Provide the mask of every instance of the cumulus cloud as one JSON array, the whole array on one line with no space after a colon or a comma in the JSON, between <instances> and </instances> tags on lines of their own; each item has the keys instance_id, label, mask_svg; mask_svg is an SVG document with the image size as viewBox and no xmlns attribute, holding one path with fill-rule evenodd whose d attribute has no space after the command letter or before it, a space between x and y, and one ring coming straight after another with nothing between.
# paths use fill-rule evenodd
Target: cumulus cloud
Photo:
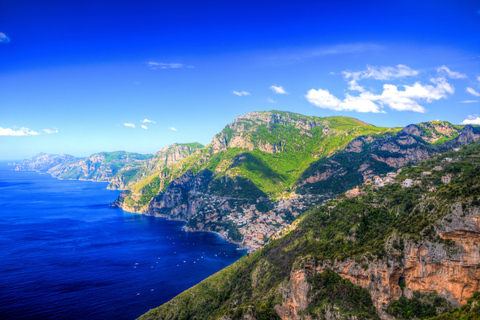
<instances>
[{"instance_id":1,"label":"cumulus cloud","mask_svg":"<svg viewBox=\"0 0 480 320\"><path fill-rule=\"evenodd\" d=\"M5 34L1 32L0 33L0 43L8 43L10 42L10 38Z\"/></svg>"},{"instance_id":2,"label":"cumulus cloud","mask_svg":"<svg viewBox=\"0 0 480 320\"><path fill-rule=\"evenodd\" d=\"M0 126L0 136L29 136L36 135L49 134L58 133L58 131L55 127L54 130L48 129L44 129L40 132L34 131L28 128L22 127L17 129L17 128L12 129L10 128L1 128Z\"/></svg>"},{"instance_id":3,"label":"cumulus cloud","mask_svg":"<svg viewBox=\"0 0 480 320\"><path fill-rule=\"evenodd\" d=\"M391 79L417 75L418 71L412 69L407 66L399 64L395 67L389 66L379 66L381 67L373 66L367 66L366 70L355 72L345 71L341 72L346 80L351 79L349 83L352 87L355 87L356 82L363 79L387 80L391 80ZM353 90L359 90L357 89L350 89Z\"/></svg>"},{"instance_id":4,"label":"cumulus cloud","mask_svg":"<svg viewBox=\"0 0 480 320\"><path fill-rule=\"evenodd\" d=\"M272 103L276 103L276 101L272 100L274 99L269 98L268 97L267 102Z\"/></svg>"},{"instance_id":5,"label":"cumulus cloud","mask_svg":"<svg viewBox=\"0 0 480 320\"><path fill-rule=\"evenodd\" d=\"M480 82L480 76L477 76L477 81Z\"/></svg>"},{"instance_id":6,"label":"cumulus cloud","mask_svg":"<svg viewBox=\"0 0 480 320\"><path fill-rule=\"evenodd\" d=\"M476 103L479 101L477 100L465 100L463 101L458 102L460 103Z\"/></svg>"},{"instance_id":7,"label":"cumulus cloud","mask_svg":"<svg viewBox=\"0 0 480 320\"><path fill-rule=\"evenodd\" d=\"M372 112L376 113L383 112L383 106L386 105L394 110L403 111L410 111L423 113L426 110L418 103L423 102L429 103L442 98L447 98L449 94L454 94L454 88L447 82L445 78L435 78L430 81L435 85L423 85L418 82L411 86L402 84L403 90L399 90L396 85L388 84L384 84L382 94L374 94L370 92L362 92L357 96L346 94L345 99L341 100L331 94L328 90L318 89L319 90L312 89L308 91L305 97L309 102L321 108L339 111L344 110L362 112Z\"/></svg>"},{"instance_id":8,"label":"cumulus cloud","mask_svg":"<svg viewBox=\"0 0 480 320\"><path fill-rule=\"evenodd\" d=\"M42 133L47 134L49 134L58 133L58 129L54 128L53 130L49 129L44 129L43 128Z\"/></svg>"},{"instance_id":9,"label":"cumulus cloud","mask_svg":"<svg viewBox=\"0 0 480 320\"><path fill-rule=\"evenodd\" d=\"M155 70L158 69L176 69L185 67L188 68L193 68L193 66L185 66L184 64L178 63L165 63L161 62L149 61L148 63L147 61L147 66L151 69Z\"/></svg>"},{"instance_id":10,"label":"cumulus cloud","mask_svg":"<svg viewBox=\"0 0 480 320\"><path fill-rule=\"evenodd\" d=\"M135 128L136 127L135 124L131 123L123 123L123 126L128 127Z\"/></svg>"},{"instance_id":11,"label":"cumulus cloud","mask_svg":"<svg viewBox=\"0 0 480 320\"><path fill-rule=\"evenodd\" d=\"M480 117L477 115L470 115L460 124L465 125L471 124L480 125Z\"/></svg>"},{"instance_id":12,"label":"cumulus cloud","mask_svg":"<svg viewBox=\"0 0 480 320\"><path fill-rule=\"evenodd\" d=\"M144 125L141 125L141 129L142 128L146 130L148 129L148 127Z\"/></svg>"},{"instance_id":13,"label":"cumulus cloud","mask_svg":"<svg viewBox=\"0 0 480 320\"><path fill-rule=\"evenodd\" d=\"M444 76L448 76L449 78L456 79L463 79L467 78L467 75L463 74L460 73L455 71L451 71L449 68L444 65L440 66L442 67L437 68L437 72L441 75Z\"/></svg>"},{"instance_id":14,"label":"cumulus cloud","mask_svg":"<svg viewBox=\"0 0 480 320\"><path fill-rule=\"evenodd\" d=\"M349 86L348 89L354 91L366 92L365 91L365 90L362 86L358 85L357 81L355 80L352 80L348 81L348 83Z\"/></svg>"},{"instance_id":15,"label":"cumulus cloud","mask_svg":"<svg viewBox=\"0 0 480 320\"><path fill-rule=\"evenodd\" d=\"M279 86L273 85L268 88L274 92L274 93L279 94L287 94L287 93L282 86Z\"/></svg>"},{"instance_id":16,"label":"cumulus cloud","mask_svg":"<svg viewBox=\"0 0 480 320\"><path fill-rule=\"evenodd\" d=\"M467 87L466 89L466 93L467 92L474 96L480 97L480 93L479 93L472 88L471 87Z\"/></svg>"},{"instance_id":17,"label":"cumulus cloud","mask_svg":"<svg viewBox=\"0 0 480 320\"><path fill-rule=\"evenodd\" d=\"M232 93L238 96L246 96L250 95L250 93L245 91L233 91Z\"/></svg>"},{"instance_id":18,"label":"cumulus cloud","mask_svg":"<svg viewBox=\"0 0 480 320\"><path fill-rule=\"evenodd\" d=\"M177 131L177 129L173 127L168 127L168 130L175 131Z\"/></svg>"},{"instance_id":19,"label":"cumulus cloud","mask_svg":"<svg viewBox=\"0 0 480 320\"><path fill-rule=\"evenodd\" d=\"M320 89L316 90L312 89L307 92L305 97L309 102L321 108L334 110L338 111L345 110L349 111L366 112L372 112L377 113L381 112L380 107L371 100L370 93L363 93L356 97L351 96L347 94L345 99L343 101L339 99L333 95L327 90Z\"/></svg>"},{"instance_id":20,"label":"cumulus cloud","mask_svg":"<svg viewBox=\"0 0 480 320\"><path fill-rule=\"evenodd\" d=\"M156 124L156 122L145 118L144 120L140 120L140 122L145 123L149 123Z\"/></svg>"}]
</instances>

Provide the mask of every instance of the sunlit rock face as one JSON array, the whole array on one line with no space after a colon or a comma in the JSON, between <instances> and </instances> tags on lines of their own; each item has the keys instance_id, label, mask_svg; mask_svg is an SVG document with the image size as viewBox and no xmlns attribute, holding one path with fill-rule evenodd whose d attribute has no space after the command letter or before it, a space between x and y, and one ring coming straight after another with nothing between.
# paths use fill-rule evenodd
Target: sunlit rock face
<instances>
[{"instance_id":1,"label":"sunlit rock face","mask_svg":"<svg viewBox=\"0 0 480 320\"><path fill-rule=\"evenodd\" d=\"M438 243L427 241L416 243L407 241L404 245L403 253L393 248L387 243L388 250L395 254L402 254L403 258L401 262L393 260L380 260L369 264L367 269L362 268L356 261L350 261L316 266L314 271L319 273L331 268L343 278L349 280L354 284L368 289L379 316L385 319L391 318L384 310L386 305L393 299L399 299L402 295L401 281L406 282L402 293L408 298L413 298L413 291L428 292L436 292L441 296L447 299L454 305L465 304L473 295L475 291L480 291L480 215L478 207L471 207L465 210L459 205L453 205L450 209L450 213L441 220L436 226L437 234L443 239L450 239L453 243L448 246ZM309 304L309 292L311 288L306 275L307 269L298 269L292 271L289 282L279 288L283 298L283 302L274 308L283 320L292 319L310 319L301 313Z\"/></svg>"}]
</instances>

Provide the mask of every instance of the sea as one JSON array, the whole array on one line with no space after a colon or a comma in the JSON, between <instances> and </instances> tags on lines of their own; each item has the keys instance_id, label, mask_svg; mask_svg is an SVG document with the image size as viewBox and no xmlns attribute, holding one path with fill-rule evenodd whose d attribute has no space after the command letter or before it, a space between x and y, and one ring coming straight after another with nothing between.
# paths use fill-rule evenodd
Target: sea
<instances>
[{"instance_id":1,"label":"sea","mask_svg":"<svg viewBox=\"0 0 480 320\"><path fill-rule=\"evenodd\" d=\"M0 319L134 319L151 309L157 307L242 257L246 252L225 241L215 234L202 232L188 233L182 230L182 222L129 213L108 206L119 196L119 191L107 190L107 183L80 181L58 180L46 174L13 171L14 167L0 161Z\"/></svg>"}]
</instances>

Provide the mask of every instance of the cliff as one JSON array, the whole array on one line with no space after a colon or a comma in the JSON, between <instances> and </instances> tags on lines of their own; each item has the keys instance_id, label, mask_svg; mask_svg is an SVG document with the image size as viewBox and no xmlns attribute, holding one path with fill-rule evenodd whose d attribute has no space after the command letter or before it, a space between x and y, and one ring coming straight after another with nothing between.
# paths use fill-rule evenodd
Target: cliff
<instances>
[{"instance_id":1,"label":"cliff","mask_svg":"<svg viewBox=\"0 0 480 320\"><path fill-rule=\"evenodd\" d=\"M43 173L48 173L57 178L61 179L84 180L109 182L108 189L126 189L130 186L138 182L159 172L163 169L177 163L203 147L203 145L196 143L188 143L186 144L172 144L162 149L153 156L127 152L123 151L111 152L104 152L93 154L85 158L80 158L67 155L52 155L41 153L31 159L25 160L16 165L15 171L35 171Z\"/></svg>"},{"instance_id":2,"label":"cliff","mask_svg":"<svg viewBox=\"0 0 480 320\"><path fill-rule=\"evenodd\" d=\"M471 126L461 127L438 121L411 125L404 128L380 128L369 125L355 119L342 117L309 117L287 112L272 111L268 112L254 112L238 117L213 138L209 145L172 165L130 187L114 205L128 211L186 221L186 229L220 232L231 241L238 242L251 249L257 249L264 245L271 236L287 226L310 207L336 194L343 192L377 175L383 174L409 164L427 159L439 153L480 139L480 133Z\"/></svg>"},{"instance_id":3,"label":"cliff","mask_svg":"<svg viewBox=\"0 0 480 320\"><path fill-rule=\"evenodd\" d=\"M479 142L463 146L459 151L449 151L404 168L395 174L396 182L380 187L369 184L361 185L361 195L351 198L342 195L304 213L284 235L181 294L162 306L143 315L140 319L174 319L178 318L217 319L358 319L428 318L446 312L445 316L475 309L471 299L475 292L480 290L480 147ZM408 179L420 182L407 187L400 183ZM452 178L447 182L441 178L447 175ZM464 304L465 309L451 309Z\"/></svg>"},{"instance_id":4,"label":"cliff","mask_svg":"<svg viewBox=\"0 0 480 320\"><path fill-rule=\"evenodd\" d=\"M16 166L15 170L20 171L36 171L42 173L48 173L57 178L62 179L101 181L108 182L117 173L120 168L137 164L152 157L151 155L144 155L121 151L115 152L104 152L93 154L86 158L80 158L67 155L52 155L41 153L28 160L24 160Z\"/></svg>"},{"instance_id":5,"label":"cliff","mask_svg":"<svg viewBox=\"0 0 480 320\"><path fill-rule=\"evenodd\" d=\"M174 165L183 159L203 148L204 146L198 143L180 144L175 143L162 149L151 158L133 165L126 165L120 169L118 171L110 180L109 189L116 189L125 190L139 182L158 173L167 167Z\"/></svg>"}]
</instances>

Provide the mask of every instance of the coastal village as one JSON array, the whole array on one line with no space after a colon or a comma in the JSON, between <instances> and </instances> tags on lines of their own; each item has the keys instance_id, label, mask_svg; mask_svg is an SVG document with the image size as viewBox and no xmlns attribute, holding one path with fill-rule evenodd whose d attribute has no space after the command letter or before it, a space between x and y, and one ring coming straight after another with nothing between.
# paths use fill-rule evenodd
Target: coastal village
<instances>
[{"instance_id":1,"label":"coastal village","mask_svg":"<svg viewBox=\"0 0 480 320\"><path fill-rule=\"evenodd\" d=\"M440 160L441 165L432 165L429 171L423 171L419 174L408 176L408 174L402 175L402 170L401 168L394 172L390 172L385 175L379 176L374 176L373 178L365 180L363 185L354 188L344 193L347 198L354 198L366 194L367 189L374 190L391 184L400 183L403 188L408 188L416 186L420 186L427 187L430 192L436 191L437 187L436 183L432 177L440 177L439 181L443 184L447 184L451 182L452 178L454 177L452 173L442 173L447 167L451 167L451 164L463 160L459 157L455 158L446 157ZM460 151L460 148L454 148L454 152ZM418 168L415 164L412 168Z\"/></svg>"},{"instance_id":2,"label":"coastal village","mask_svg":"<svg viewBox=\"0 0 480 320\"><path fill-rule=\"evenodd\" d=\"M242 203L238 199L234 199L222 197L211 196L203 194L202 196L205 206L197 212L197 217L205 216L203 221L198 221L195 229L215 231L221 236L226 239L234 242L251 252L263 247L273 235L290 226L291 222L310 207L324 199L322 196L308 195L302 195L291 193L273 204L273 208L265 212L259 211L258 204ZM228 226L238 229L241 239L239 242L232 238L231 231ZM187 226L185 230L194 230ZM233 209L229 206L231 202Z\"/></svg>"},{"instance_id":3,"label":"coastal village","mask_svg":"<svg viewBox=\"0 0 480 320\"><path fill-rule=\"evenodd\" d=\"M303 195L291 193L274 203L273 209L266 212L261 212L256 204L244 203L233 201L231 208L228 200L240 200L206 195L201 195L206 204L203 208L198 211L197 215L206 217L202 222L197 222L197 229L214 231L225 239L236 243L251 252L261 248L272 238L277 238L290 230L292 221L313 205L329 199L316 195ZM417 164L410 167L415 170L415 174L402 172L403 169L366 179L363 184L345 192L345 198L354 198L366 194L370 191L374 191L385 186L400 183L402 188L410 188L415 186L426 187L431 192L435 192L439 183L448 184L455 176L451 173L445 173L446 170L462 158L445 157L440 160L440 166L437 161L426 170L417 172L416 168L424 170L425 164L420 168ZM237 228L242 240L238 241L233 240L228 226ZM458 152L460 148L455 148L453 152Z\"/></svg>"}]
</instances>

